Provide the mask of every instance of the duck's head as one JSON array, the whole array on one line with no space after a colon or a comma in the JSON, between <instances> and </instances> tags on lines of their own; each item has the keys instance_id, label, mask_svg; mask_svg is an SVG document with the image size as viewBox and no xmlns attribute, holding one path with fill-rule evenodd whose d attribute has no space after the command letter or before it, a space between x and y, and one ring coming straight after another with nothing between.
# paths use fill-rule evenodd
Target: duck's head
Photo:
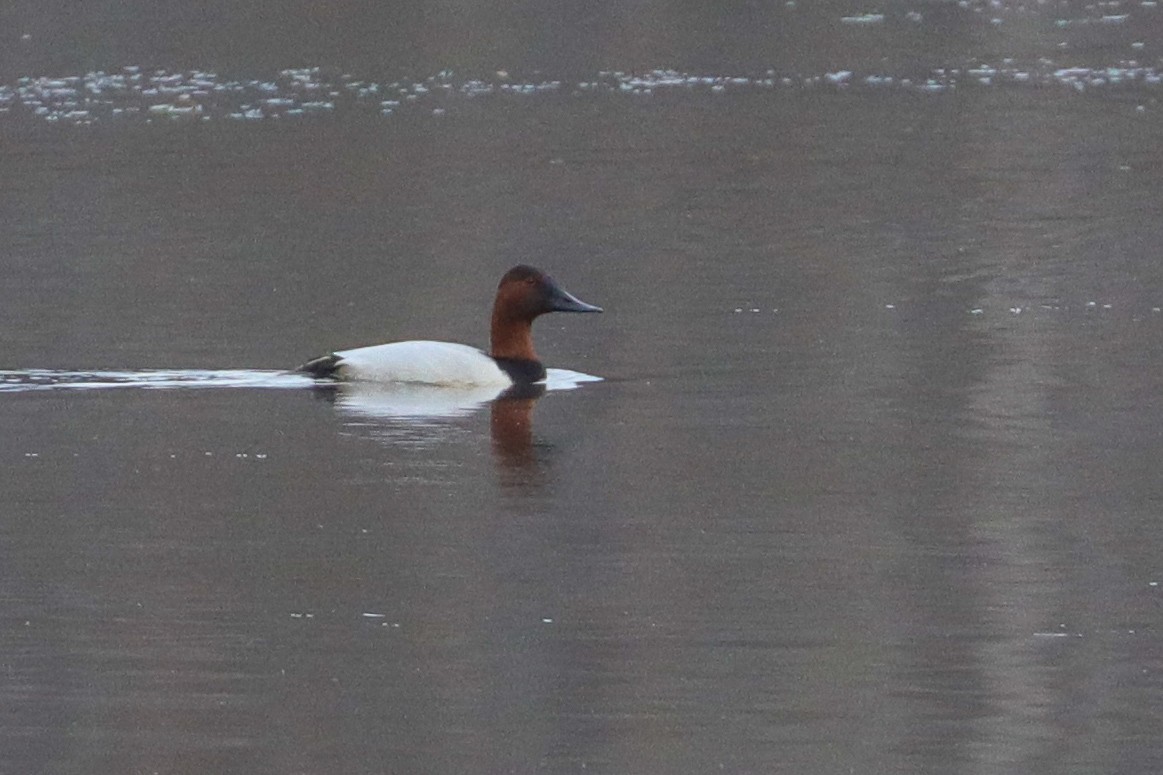
<instances>
[{"instance_id":1,"label":"duck's head","mask_svg":"<svg viewBox=\"0 0 1163 775\"><path fill-rule=\"evenodd\" d=\"M539 315L555 311L570 312L602 312L602 308L583 302L563 289L549 276L536 268L526 265L518 265L509 270L502 278L499 284L494 309L494 315L498 314L507 319L531 321Z\"/></svg>"},{"instance_id":2,"label":"duck's head","mask_svg":"<svg viewBox=\"0 0 1163 775\"><path fill-rule=\"evenodd\" d=\"M496 358L503 358L536 361L537 357L533 351L531 335L531 323L537 316L551 312L603 312L600 307L583 302L559 286L550 276L532 266L518 265L509 270L502 278L499 284L492 314L492 355Z\"/></svg>"}]
</instances>

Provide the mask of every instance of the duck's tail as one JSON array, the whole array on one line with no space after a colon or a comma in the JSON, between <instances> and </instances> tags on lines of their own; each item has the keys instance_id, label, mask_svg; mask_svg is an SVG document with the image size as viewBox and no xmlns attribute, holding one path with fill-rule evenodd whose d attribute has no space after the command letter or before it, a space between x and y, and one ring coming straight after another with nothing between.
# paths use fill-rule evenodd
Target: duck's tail
<instances>
[{"instance_id":1,"label":"duck's tail","mask_svg":"<svg viewBox=\"0 0 1163 775\"><path fill-rule=\"evenodd\" d=\"M340 365L342 361L342 357L336 354L330 354L310 360L294 370L297 372L304 373L316 378L333 378L338 376Z\"/></svg>"}]
</instances>

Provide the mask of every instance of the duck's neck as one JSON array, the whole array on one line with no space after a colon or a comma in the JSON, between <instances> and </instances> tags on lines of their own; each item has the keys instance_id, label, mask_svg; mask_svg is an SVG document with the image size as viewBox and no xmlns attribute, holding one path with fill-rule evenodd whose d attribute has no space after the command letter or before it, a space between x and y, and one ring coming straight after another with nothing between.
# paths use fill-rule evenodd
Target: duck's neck
<instances>
[{"instance_id":1,"label":"duck's neck","mask_svg":"<svg viewBox=\"0 0 1163 775\"><path fill-rule=\"evenodd\" d=\"M491 356L500 359L539 362L533 347L531 320L507 317L498 310L494 310L491 325Z\"/></svg>"}]
</instances>

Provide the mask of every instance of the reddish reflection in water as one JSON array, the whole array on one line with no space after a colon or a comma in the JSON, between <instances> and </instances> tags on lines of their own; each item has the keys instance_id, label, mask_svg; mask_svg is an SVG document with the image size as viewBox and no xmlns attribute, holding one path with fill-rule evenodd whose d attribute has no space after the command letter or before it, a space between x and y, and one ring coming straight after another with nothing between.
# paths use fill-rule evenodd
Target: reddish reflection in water
<instances>
[{"instance_id":1,"label":"reddish reflection in water","mask_svg":"<svg viewBox=\"0 0 1163 775\"><path fill-rule=\"evenodd\" d=\"M538 400L544 393L544 387L531 386L514 395L505 395L493 401L490 407L490 429L493 449L500 466L506 470L529 471L537 465L533 437L533 410Z\"/></svg>"}]
</instances>

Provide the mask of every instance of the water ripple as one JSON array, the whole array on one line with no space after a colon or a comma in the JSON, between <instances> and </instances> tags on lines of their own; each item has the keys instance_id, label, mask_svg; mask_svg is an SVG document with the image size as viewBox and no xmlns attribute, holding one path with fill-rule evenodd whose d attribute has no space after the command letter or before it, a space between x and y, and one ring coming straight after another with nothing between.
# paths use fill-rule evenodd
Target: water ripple
<instances>
[{"instance_id":1,"label":"water ripple","mask_svg":"<svg viewBox=\"0 0 1163 775\"><path fill-rule=\"evenodd\" d=\"M83 371L33 369L0 371L0 392L25 392L49 390L83 390L121 388L161 389L190 388L266 388L289 389L309 387L317 383L311 378L291 372L270 370L145 370L123 371Z\"/></svg>"}]
</instances>

